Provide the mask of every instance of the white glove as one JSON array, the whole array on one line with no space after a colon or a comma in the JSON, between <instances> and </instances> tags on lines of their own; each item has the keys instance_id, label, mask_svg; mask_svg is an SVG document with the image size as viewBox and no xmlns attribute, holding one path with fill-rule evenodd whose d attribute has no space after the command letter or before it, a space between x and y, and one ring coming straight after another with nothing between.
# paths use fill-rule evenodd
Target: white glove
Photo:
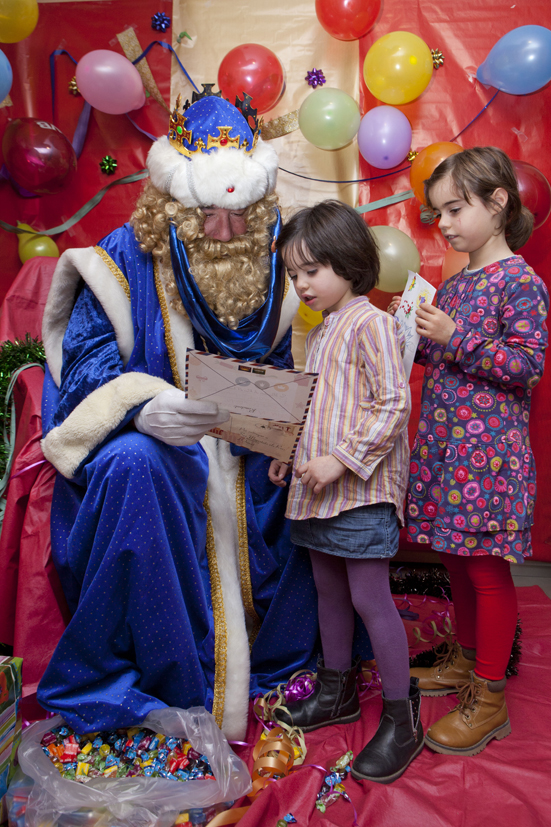
<instances>
[{"instance_id":1,"label":"white glove","mask_svg":"<svg viewBox=\"0 0 551 827\"><path fill-rule=\"evenodd\" d=\"M208 431L229 419L229 412L221 408L214 402L207 402L188 399L183 391L175 388L163 391L147 403L134 418L134 423L138 431L155 437L168 445L185 446L197 443Z\"/></svg>"}]
</instances>

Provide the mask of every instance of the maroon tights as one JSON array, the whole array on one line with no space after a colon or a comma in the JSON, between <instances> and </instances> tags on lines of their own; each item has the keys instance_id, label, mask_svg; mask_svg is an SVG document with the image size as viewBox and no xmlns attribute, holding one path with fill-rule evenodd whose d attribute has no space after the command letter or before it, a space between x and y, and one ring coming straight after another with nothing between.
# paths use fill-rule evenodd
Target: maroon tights
<instances>
[{"instance_id":1,"label":"maroon tights","mask_svg":"<svg viewBox=\"0 0 551 827\"><path fill-rule=\"evenodd\" d=\"M465 648L476 650L476 674L483 679L497 681L503 678L509 660L517 622L517 606L516 593L511 574L509 562L498 556L483 556L463 557L451 554L440 553L440 559L449 571L452 596L455 612L458 642Z\"/></svg>"},{"instance_id":2,"label":"maroon tights","mask_svg":"<svg viewBox=\"0 0 551 827\"><path fill-rule=\"evenodd\" d=\"M351 666L354 625L354 608L358 612L368 631L385 695L388 699L395 700L409 697L409 666L407 637L403 623L390 592L388 559L355 559L341 557L310 549L310 554L317 591L320 629L325 667L346 671Z\"/></svg>"}]
</instances>

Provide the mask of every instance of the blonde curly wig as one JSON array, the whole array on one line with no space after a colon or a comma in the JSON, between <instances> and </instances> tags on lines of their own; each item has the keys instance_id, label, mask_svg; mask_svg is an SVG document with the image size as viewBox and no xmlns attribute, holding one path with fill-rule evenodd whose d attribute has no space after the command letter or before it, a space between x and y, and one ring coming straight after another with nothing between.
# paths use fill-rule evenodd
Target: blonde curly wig
<instances>
[{"instance_id":1,"label":"blonde curly wig","mask_svg":"<svg viewBox=\"0 0 551 827\"><path fill-rule=\"evenodd\" d=\"M192 273L209 307L226 326L235 329L240 321L262 305L267 295L269 252L271 242L270 227L274 222L274 210L277 205L277 197L271 193L247 208L244 216L248 229L245 235L236 237L226 243L205 236L203 229L205 216L200 208L186 208L158 190L148 180L138 200L130 221L142 251L151 254L158 259L165 279L165 287L174 308L180 313L186 314L172 273L170 258L169 229L171 221L177 225L177 237L185 243Z\"/></svg>"}]
</instances>

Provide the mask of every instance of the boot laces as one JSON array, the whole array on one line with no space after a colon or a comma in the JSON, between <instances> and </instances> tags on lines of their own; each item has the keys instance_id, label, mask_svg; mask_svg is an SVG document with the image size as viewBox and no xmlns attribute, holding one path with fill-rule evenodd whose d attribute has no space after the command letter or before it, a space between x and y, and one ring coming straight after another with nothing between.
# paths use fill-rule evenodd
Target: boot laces
<instances>
[{"instance_id":1,"label":"boot laces","mask_svg":"<svg viewBox=\"0 0 551 827\"><path fill-rule=\"evenodd\" d=\"M472 681L462 684L457 694L459 704L454 708L462 712L466 710L474 711L479 696L482 690L482 686Z\"/></svg>"},{"instance_id":2,"label":"boot laces","mask_svg":"<svg viewBox=\"0 0 551 827\"><path fill-rule=\"evenodd\" d=\"M436 650L437 656L434 665L438 670L443 671L453 660L457 655L457 643L448 643L446 649Z\"/></svg>"}]
</instances>

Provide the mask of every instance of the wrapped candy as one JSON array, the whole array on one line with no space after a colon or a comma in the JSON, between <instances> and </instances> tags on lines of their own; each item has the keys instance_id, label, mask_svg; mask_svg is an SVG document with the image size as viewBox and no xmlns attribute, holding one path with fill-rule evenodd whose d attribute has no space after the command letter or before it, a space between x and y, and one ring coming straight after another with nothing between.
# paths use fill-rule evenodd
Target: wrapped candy
<instances>
[{"instance_id":1,"label":"wrapped candy","mask_svg":"<svg viewBox=\"0 0 551 827\"><path fill-rule=\"evenodd\" d=\"M137 727L89 734L80 736L67 726L61 726L46 732L41 741L41 747L64 778L84 782L95 777L110 777L115 778L141 776L150 777L160 777L182 782L193 779L214 779L212 769L206 756L193 749L191 743L184 738L172 737Z\"/></svg>"},{"instance_id":2,"label":"wrapped candy","mask_svg":"<svg viewBox=\"0 0 551 827\"><path fill-rule=\"evenodd\" d=\"M327 807L341 797L350 802L343 783L350 771L350 763L353 758L353 753L350 750L336 761L335 766L331 767L330 771L325 777L323 783L317 796L316 807L320 812L324 813Z\"/></svg>"}]
</instances>

